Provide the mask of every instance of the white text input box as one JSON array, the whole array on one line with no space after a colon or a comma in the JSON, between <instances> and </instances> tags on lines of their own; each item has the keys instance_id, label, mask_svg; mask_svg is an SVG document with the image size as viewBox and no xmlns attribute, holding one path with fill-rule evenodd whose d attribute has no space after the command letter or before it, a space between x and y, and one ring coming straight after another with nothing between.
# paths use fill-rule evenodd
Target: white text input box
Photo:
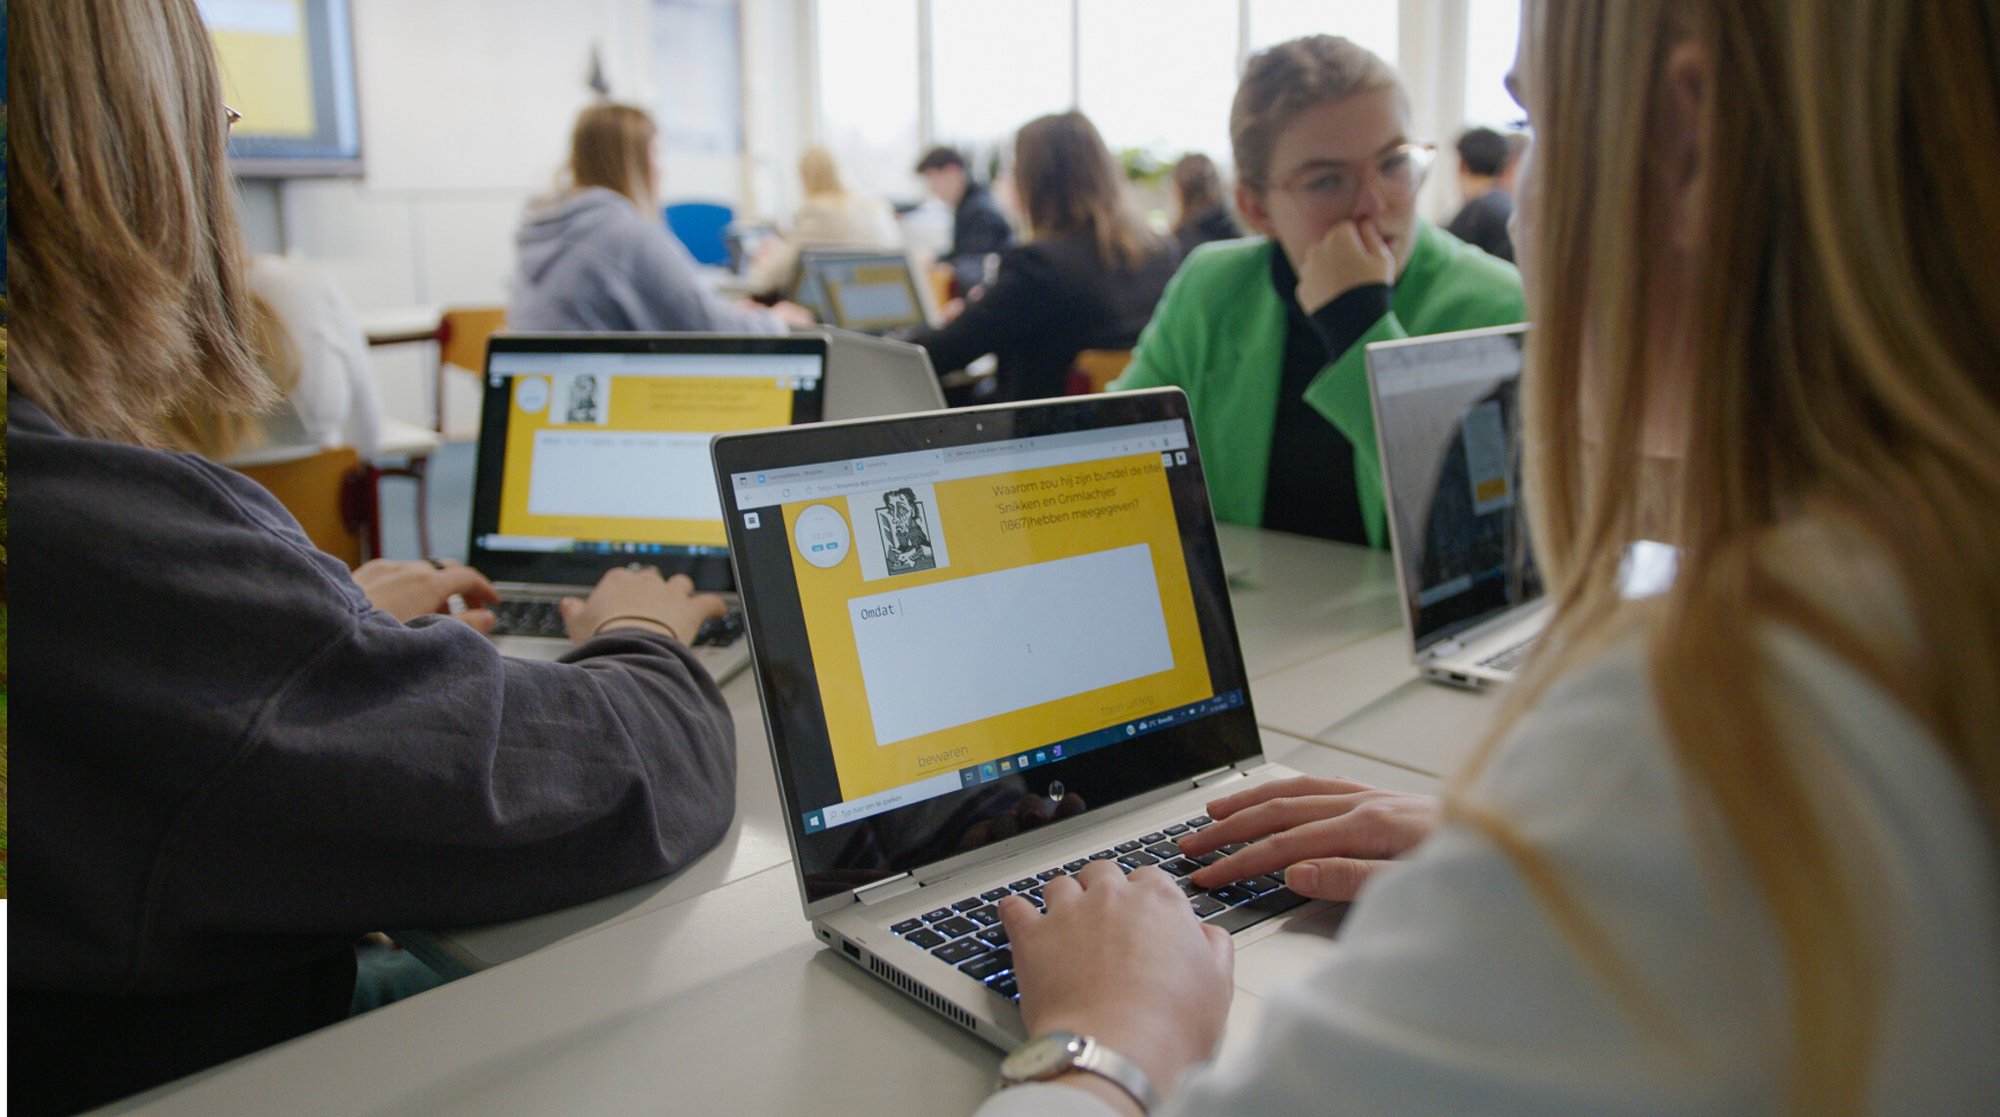
<instances>
[{"instance_id":1,"label":"white text input box","mask_svg":"<svg viewBox=\"0 0 2000 1117\"><path fill-rule=\"evenodd\" d=\"M709 435L701 433L537 431L527 509L534 515L720 521L722 514L708 451Z\"/></svg>"},{"instance_id":2,"label":"white text input box","mask_svg":"<svg viewBox=\"0 0 2000 1117\"><path fill-rule=\"evenodd\" d=\"M878 746L1170 670L1174 664L1149 545L1135 545L850 600L850 612Z\"/></svg>"}]
</instances>

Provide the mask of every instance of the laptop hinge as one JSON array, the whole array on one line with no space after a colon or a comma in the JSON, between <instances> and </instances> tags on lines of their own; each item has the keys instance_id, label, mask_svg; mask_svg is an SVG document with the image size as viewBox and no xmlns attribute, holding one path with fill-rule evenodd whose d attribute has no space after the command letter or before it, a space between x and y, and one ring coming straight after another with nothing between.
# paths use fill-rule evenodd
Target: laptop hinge
<instances>
[{"instance_id":1,"label":"laptop hinge","mask_svg":"<svg viewBox=\"0 0 2000 1117\"><path fill-rule=\"evenodd\" d=\"M1426 657L1437 658L1456 654L1464 649L1463 643L1455 638L1449 638L1425 650Z\"/></svg>"},{"instance_id":2,"label":"laptop hinge","mask_svg":"<svg viewBox=\"0 0 2000 1117\"><path fill-rule=\"evenodd\" d=\"M1232 766L1216 769L1195 778L1192 785L1196 788L1207 787L1227 779L1241 774L1240 770Z\"/></svg>"},{"instance_id":3,"label":"laptop hinge","mask_svg":"<svg viewBox=\"0 0 2000 1117\"><path fill-rule=\"evenodd\" d=\"M897 876L856 889L852 892L855 900L864 905L873 905L914 890L918 887L920 882L908 871Z\"/></svg>"}]
</instances>

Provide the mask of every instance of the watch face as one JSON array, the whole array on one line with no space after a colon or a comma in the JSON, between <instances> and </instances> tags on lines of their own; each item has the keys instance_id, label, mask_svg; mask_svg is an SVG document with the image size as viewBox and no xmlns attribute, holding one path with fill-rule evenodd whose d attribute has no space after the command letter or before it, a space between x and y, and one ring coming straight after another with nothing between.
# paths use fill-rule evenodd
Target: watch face
<instances>
[{"instance_id":1,"label":"watch face","mask_svg":"<svg viewBox=\"0 0 2000 1117\"><path fill-rule=\"evenodd\" d=\"M1069 1068L1083 1048L1083 1038L1073 1033L1065 1032L1052 1032L1036 1036L1008 1055L1001 1064L1000 1072L1002 1077L1012 1082L1033 1081L1051 1076Z\"/></svg>"}]
</instances>

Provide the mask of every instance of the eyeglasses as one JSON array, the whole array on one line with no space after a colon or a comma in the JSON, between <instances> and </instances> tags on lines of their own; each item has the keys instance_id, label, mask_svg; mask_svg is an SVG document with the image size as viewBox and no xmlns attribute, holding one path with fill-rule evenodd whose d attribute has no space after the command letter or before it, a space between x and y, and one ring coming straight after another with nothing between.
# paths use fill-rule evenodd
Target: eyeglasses
<instances>
[{"instance_id":1,"label":"eyeglasses","mask_svg":"<svg viewBox=\"0 0 2000 1117\"><path fill-rule=\"evenodd\" d=\"M1370 164L1319 164L1310 166L1274 188L1298 197L1308 207L1321 212L1345 212L1351 209L1361 188L1366 169L1371 169L1384 194L1395 200L1405 200L1413 197L1422 184L1436 157L1436 145L1427 143L1406 143L1389 150Z\"/></svg>"},{"instance_id":2,"label":"eyeglasses","mask_svg":"<svg viewBox=\"0 0 2000 1117\"><path fill-rule=\"evenodd\" d=\"M224 103L223 108L226 130L231 129L242 119L242 113Z\"/></svg>"}]
</instances>

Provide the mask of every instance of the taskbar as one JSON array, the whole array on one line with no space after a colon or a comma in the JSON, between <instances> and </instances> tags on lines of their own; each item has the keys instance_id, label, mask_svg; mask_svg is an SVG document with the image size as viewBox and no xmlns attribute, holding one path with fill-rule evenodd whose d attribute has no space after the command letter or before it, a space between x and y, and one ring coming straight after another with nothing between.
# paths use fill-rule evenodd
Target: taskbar
<instances>
[{"instance_id":1,"label":"taskbar","mask_svg":"<svg viewBox=\"0 0 2000 1117\"><path fill-rule=\"evenodd\" d=\"M1175 707L1063 740L965 767L871 795L803 813L804 833L812 834L952 792L1011 777L1030 769L1051 764L1242 706L1246 700L1243 690L1237 689L1191 704Z\"/></svg>"}]
</instances>

